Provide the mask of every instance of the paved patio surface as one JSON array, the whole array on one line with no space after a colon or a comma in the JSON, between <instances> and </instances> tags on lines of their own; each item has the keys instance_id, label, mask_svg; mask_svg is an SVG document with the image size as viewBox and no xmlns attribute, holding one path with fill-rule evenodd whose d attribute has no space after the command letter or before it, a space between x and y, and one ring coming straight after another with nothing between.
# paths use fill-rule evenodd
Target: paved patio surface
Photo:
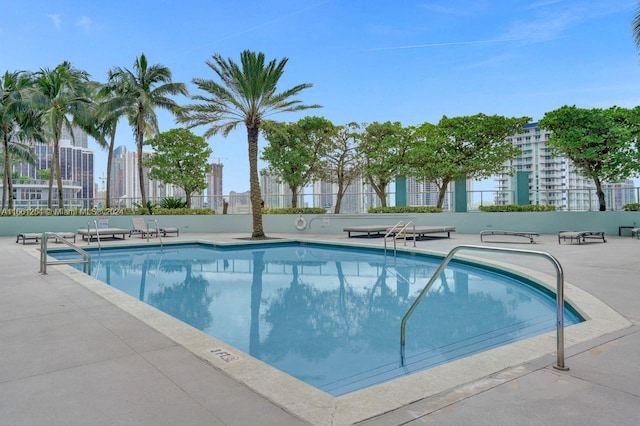
<instances>
[{"instance_id":1,"label":"paved patio surface","mask_svg":"<svg viewBox=\"0 0 640 426\"><path fill-rule=\"evenodd\" d=\"M94 425L131 424L148 425L248 425L349 424L340 413L350 399L339 400L318 412L336 415L300 416L296 406L281 403L279 399L220 368L189 347L202 339L197 333L171 332L176 328L162 319L145 320L146 311L114 293L107 297L91 285L82 285L68 266L50 267L47 275L40 274L34 244L16 244L14 237L0 237L0 425ZM607 243L559 244L555 235L542 235L536 245L501 242L480 242L478 235L451 234L453 238L419 241L419 248L444 253L461 244L468 244L538 250L554 255L564 267L566 282L594 296L619 314L626 325L577 343L567 342L566 361L569 371L554 370L555 354L549 353L478 378L458 381L436 393L372 418L362 417L357 423L367 425L435 424L518 425L560 424L565 425L640 425L640 241L629 237L607 236ZM201 241L229 242L245 234L184 234L164 241ZM551 273L548 263L533 258L503 256L499 261ZM305 235L305 240L353 242L382 246L382 239L347 238L343 235ZM265 377L265 389L280 385ZM292 239L299 235L272 235Z\"/></svg>"}]
</instances>

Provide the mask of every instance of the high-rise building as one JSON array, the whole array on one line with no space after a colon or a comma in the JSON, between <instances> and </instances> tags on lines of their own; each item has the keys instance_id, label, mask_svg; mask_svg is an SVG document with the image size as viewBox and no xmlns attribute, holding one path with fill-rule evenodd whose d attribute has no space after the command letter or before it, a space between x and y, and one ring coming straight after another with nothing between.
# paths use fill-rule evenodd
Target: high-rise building
<instances>
[{"instance_id":1,"label":"high-rise building","mask_svg":"<svg viewBox=\"0 0 640 426\"><path fill-rule=\"evenodd\" d=\"M119 146L113 150L112 161L112 168L110 176L110 196L115 205L114 201L126 196L126 156L127 150L125 146Z\"/></svg>"},{"instance_id":2,"label":"high-rise building","mask_svg":"<svg viewBox=\"0 0 640 426\"><path fill-rule=\"evenodd\" d=\"M279 176L273 174L261 173L261 190L264 203L264 206L268 208L285 208L292 207L292 191L288 184L284 183ZM299 194L297 202L297 207L303 207L304 188Z\"/></svg>"},{"instance_id":3,"label":"high-rise building","mask_svg":"<svg viewBox=\"0 0 640 426\"><path fill-rule=\"evenodd\" d=\"M436 184L427 180L409 176L406 178L407 198L407 204L410 206L436 206L437 204L439 194L439 190ZM443 208L447 209L449 206L451 197L450 191L446 192Z\"/></svg>"},{"instance_id":4,"label":"high-rise building","mask_svg":"<svg viewBox=\"0 0 640 426\"><path fill-rule=\"evenodd\" d=\"M72 146L83 148L88 148L88 136L86 132L77 127L73 127L70 129L63 125L61 136L61 140L68 140Z\"/></svg>"},{"instance_id":5,"label":"high-rise building","mask_svg":"<svg viewBox=\"0 0 640 426\"><path fill-rule=\"evenodd\" d=\"M207 201L208 207L217 211L222 211L224 202L223 193L223 171L224 165L219 162L210 164L210 168L206 175L207 187Z\"/></svg>"},{"instance_id":6,"label":"high-rise building","mask_svg":"<svg viewBox=\"0 0 640 426\"><path fill-rule=\"evenodd\" d=\"M94 152L86 147L87 134L78 129L74 129L75 141L71 140L71 131L65 130L59 142L59 152L60 172L63 183L63 196L65 203L64 207L85 208L94 207ZM31 165L24 163L13 165L12 170L22 176L30 180L21 182L16 187L16 206L33 208L38 207L46 207L48 198L48 180L42 179L40 171L52 169L53 145L41 143L36 143L33 150L36 155L36 165ZM54 205L57 206L57 195L53 194ZM54 180L54 191L57 186L56 178Z\"/></svg>"},{"instance_id":7,"label":"high-rise building","mask_svg":"<svg viewBox=\"0 0 640 426\"><path fill-rule=\"evenodd\" d=\"M125 194L121 195L118 205L122 207L132 207L135 203L139 203L141 199L140 183L138 167L138 158L137 151L127 152L124 147L120 147L117 170L116 178L124 182ZM149 167L143 167L143 176L145 187L146 198L153 203L161 204L163 198L178 198L187 199L184 190L180 187L173 184L167 184L159 180L149 179ZM198 209L204 205L204 198L201 193L191 194L191 206ZM151 152L143 152L143 157L146 158L152 154ZM124 159L122 170L122 156Z\"/></svg>"},{"instance_id":8,"label":"high-rise building","mask_svg":"<svg viewBox=\"0 0 640 426\"><path fill-rule=\"evenodd\" d=\"M605 193L607 208L614 210L623 210L623 207L627 204L637 203L637 194L635 188L634 180L628 179L623 182L617 183L606 183L602 185L603 192Z\"/></svg>"},{"instance_id":9,"label":"high-rise building","mask_svg":"<svg viewBox=\"0 0 640 426\"><path fill-rule=\"evenodd\" d=\"M552 205L558 210L569 210L573 211L597 209L597 199L594 199L595 187L593 180L587 178L577 172L572 162L564 157L552 155L552 149L546 145L551 135L550 131L542 129L534 122L526 125L522 132L506 138L523 151L521 155L505 164L505 168L519 172L527 172L529 176L529 200L531 204ZM498 194L495 204L509 204L513 203L514 180L510 174L502 174L497 177Z\"/></svg>"},{"instance_id":10,"label":"high-rise building","mask_svg":"<svg viewBox=\"0 0 640 426\"><path fill-rule=\"evenodd\" d=\"M347 187L342 197L340 207L340 213L365 213L369 208L379 206L379 200L369 182L361 178L357 178ZM336 207L338 191L338 184L324 181L317 181L313 183L314 202L314 206L324 208L329 212L334 212Z\"/></svg>"},{"instance_id":11,"label":"high-rise building","mask_svg":"<svg viewBox=\"0 0 640 426\"><path fill-rule=\"evenodd\" d=\"M132 207L134 202L139 203L141 198L140 181L140 176L138 170L138 154L136 150L125 154L125 194L122 198L126 199L125 206ZM143 174L142 178L145 186L145 194L149 199L156 191L151 191L148 175L149 170L147 167L143 167ZM143 152L143 157L147 157L151 153L147 152Z\"/></svg>"}]
</instances>

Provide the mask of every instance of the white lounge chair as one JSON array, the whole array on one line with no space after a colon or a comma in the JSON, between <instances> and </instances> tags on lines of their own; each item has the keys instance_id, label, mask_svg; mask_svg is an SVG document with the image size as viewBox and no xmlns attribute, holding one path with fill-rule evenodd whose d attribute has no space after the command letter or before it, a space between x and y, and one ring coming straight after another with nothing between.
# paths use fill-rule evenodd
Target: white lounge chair
<instances>
[{"instance_id":1,"label":"white lounge chair","mask_svg":"<svg viewBox=\"0 0 640 426\"><path fill-rule=\"evenodd\" d=\"M587 239L588 240L600 240L604 243L606 243L605 234L603 231L559 231L558 234L558 243L561 244L561 241L565 241L576 242L579 244L585 243Z\"/></svg>"},{"instance_id":2,"label":"white lounge chair","mask_svg":"<svg viewBox=\"0 0 640 426\"><path fill-rule=\"evenodd\" d=\"M150 236L158 236L158 231L155 226L150 227L147 220L146 224L144 218L140 217L133 217L131 219L133 227L130 232L132 236L139 234L143 238Z\"/></svg>"}]
</instances>

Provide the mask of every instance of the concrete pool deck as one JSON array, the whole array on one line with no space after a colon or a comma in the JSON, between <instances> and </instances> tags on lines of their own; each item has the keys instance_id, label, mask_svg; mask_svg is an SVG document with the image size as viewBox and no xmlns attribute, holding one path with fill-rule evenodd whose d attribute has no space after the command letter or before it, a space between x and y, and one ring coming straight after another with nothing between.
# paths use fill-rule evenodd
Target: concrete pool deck
<instances>
[{"instance_id":1,"label":"concrete pool deck","mask_svg":"<svg viewBox=\"0 0 640 426\"><path fill-rule=\"evenodd\" d=\"M418 248L444 253L461 243L542 251L557 257L564 269L568 290L584 291L603 302L598 308L608 316L598 327L586 327L583 334L567 330L566 361L569 371L554 370L554 344L548 336L527 343L516 352L506 350L456 364L453 370L441 369L386 390L386 399L402 400L407 393L414 393L413 401L388 410L373 390L364 390L358 396L312 399L318 395L272 374L233 371L234 365L204 351L228 350L203 338L201 334L107 287L85 281L81 273L70 270L69 266L49 267L48 275L40 275L35 245L16 244L13 237L0 237L0 424L196 424L231 425L362 424L367 425L434 424L640 424L640 286L638 282L640 241L627 237L607 236L608 243L558 244L556 235L542 235L535 245L480 241L479 235L453 234L451 239L418 241ZM191 240L229 242L247 234L187 234L163 239L167 242ZM383 239L348 238L344 235L305 235L303 239L383 246ZM519 256L512 260L500 257L499 261L552 274L549 264L535 258ZM492 370L496 358L510 358L514 361ZM135 238L125 243L146 243ZM293 239L298 235L273 235ZM261 379L262 387L251 380ZM281 401L290 392L290 401Z\"/></svg>"}]
</instances>

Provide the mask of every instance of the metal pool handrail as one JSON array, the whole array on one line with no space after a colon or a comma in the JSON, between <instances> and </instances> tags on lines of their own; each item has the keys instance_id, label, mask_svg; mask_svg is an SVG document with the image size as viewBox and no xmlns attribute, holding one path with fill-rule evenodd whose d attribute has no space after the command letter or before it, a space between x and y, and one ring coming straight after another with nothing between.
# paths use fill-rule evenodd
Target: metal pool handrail
<instances>
[{"instance_id":1,"label":"metal pool handrail","mask_svg":"<svg viewBox=\"0 0 640 426\"><path fill-rule=\"evenodd\" d=\"M41 240L40 267L40 273L47 275L47 265L72 264L83 263L83 272L91 275L91 256L85 251L56 233L52 232L43 232ZM65 244L77 252L82 256L82 259L47 261L47 242L50 237L55 238L56 240Z\"/></svg>"},{"instance_id":2,"label":"metal pool handrail","mask_svg":"<svg viewBox=\"0 0 640 426\"><path fill-rule=\"evenodd\" d=\"M403 221L399 221L399 222L395 224L392 228L388 230L384 237L384 250L385 256L387 249L387 238L393 234L394 248L394 255L398 249L396 247L397 235L405 231L409 225L413 225L414 247L416 246L415 235L415 223L412 221L407 222L405 225ZM406 235L405 237L404 245L406 246ZM400 231L395 232L399 228L401 228Z\"/></svg>"},{"instance_id":3,"label":"metal pool handrail","mask_svg":"<svg viewBox=\"0 0 640 426\"><path fill-rule=\"evenodd\" d=\"M430 288L457 252L464 250L486 251L507 253L536 256L544 257L552 263L556 271L557 283L556 282L557 318L556 324L557 346L557 360L553 367L559 370L568 370L564 362L564 275L562 267L555 257L545 252L528 250L503 248L469 245L461 245L452 249L442 262L415 300L407 312L403 317L401 322L400 337L400 348L401 366L405 366L405 335L406 323Z\"/></svg>"},{"instance_id":4,"label":"metal pool handrail","mask_svg":"<svg viewBox=\"0 0 640 426\"><path fill-rule=\"evenodd\" d=\"M149 234L150 236L149 227L149 223L155 223L155 231L158 238L159 239L161 248L163 248L163 244L160 232L160 228L158 224L157 219L153 219L151 220L147 220L147 241L149 241Z\"/></svg>"},{"instance_id":5,"label":"metal pool handrail","mask_svg":"<svg viewBox=\"0 0 640 426\"><path fill-rule=\"evenodd\" d=\"M98 249L100 255L101 253L101 243L98 225L97 222L97 220L94 220L94 222L96 233L97 240L98 244ZM90 223L88 223L88 230L89 235L88 237L89 243L90 245L91 238L90 231L89 226L90 228Z\"/></svg>"}]
</instances>

